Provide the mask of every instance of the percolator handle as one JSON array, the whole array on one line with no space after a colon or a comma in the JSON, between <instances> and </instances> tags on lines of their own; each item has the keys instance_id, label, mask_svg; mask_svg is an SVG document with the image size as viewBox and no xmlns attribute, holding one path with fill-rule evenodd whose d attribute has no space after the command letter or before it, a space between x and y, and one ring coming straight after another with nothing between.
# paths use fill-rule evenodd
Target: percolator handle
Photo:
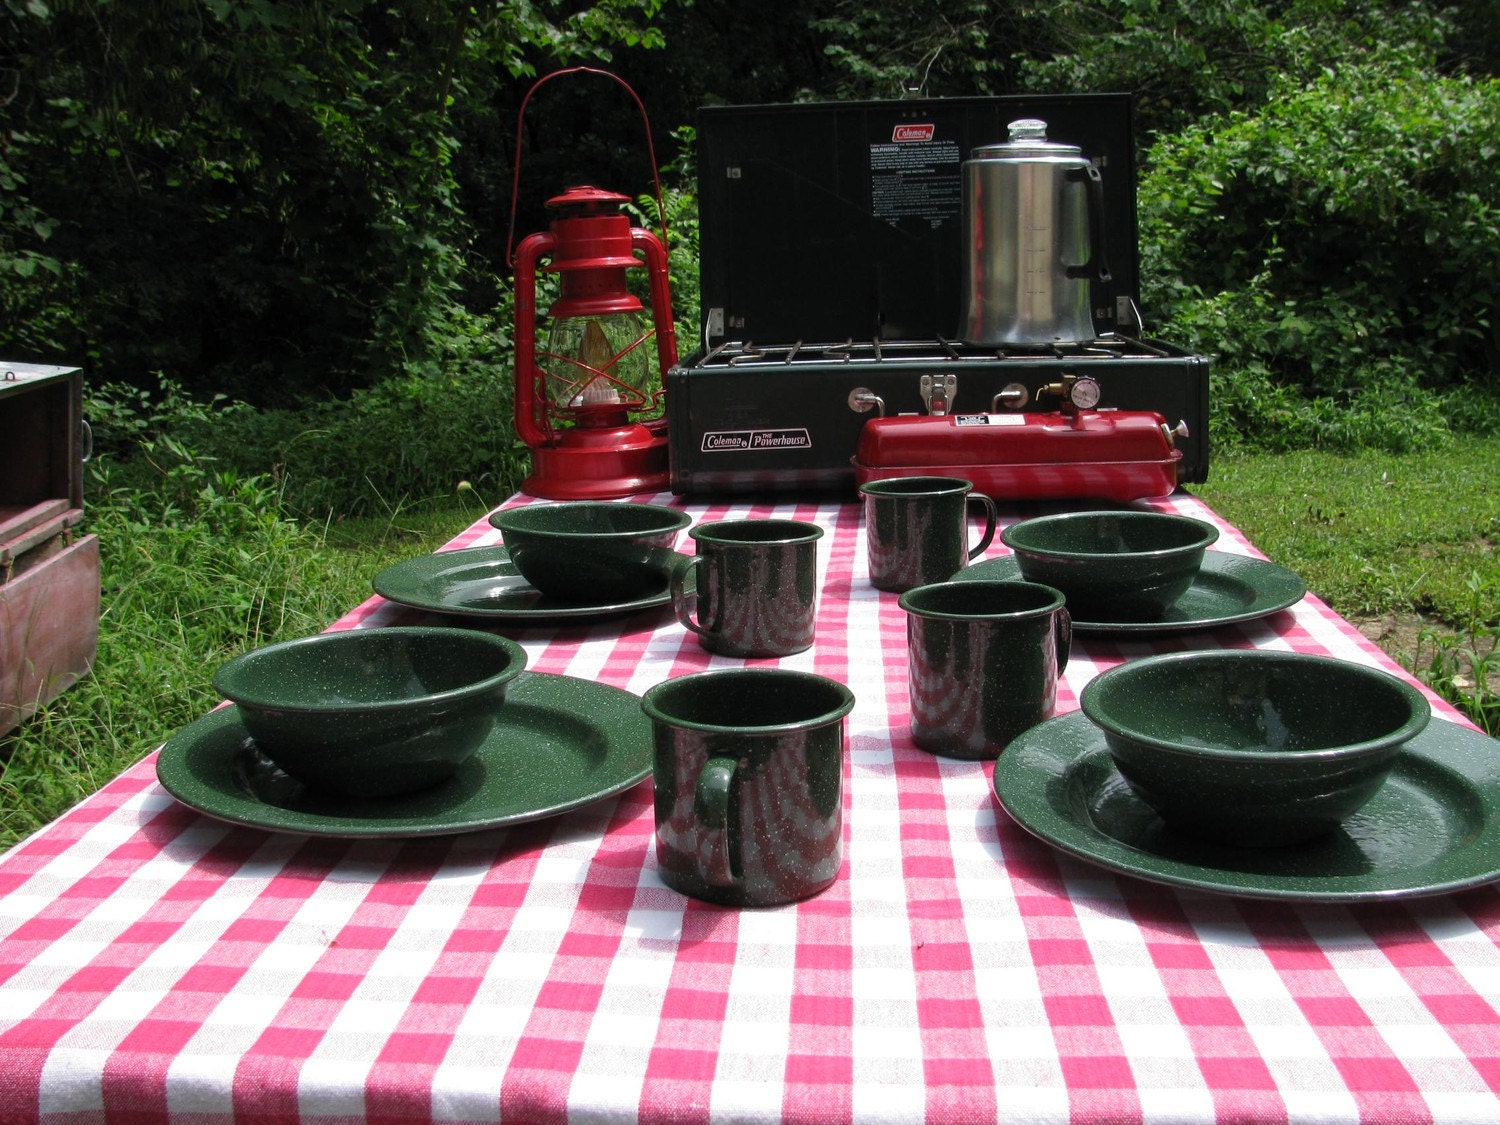
<instances>
[{"instance_id":1,"label":"percolator handle","mask_svg":"<svg viewBox=\"0 0 1500 1125\"><path fill-rule=\"evenodd\" d=\"M505 259L507 265L514 267L516 263L513 256L520 180L524 117L531 98L542 85L557 77L577 73L597 74L611 79L625 89L639 110L643 121L657 204L662 247L669 248L668 229L660 178L647 112L639 96L625 80L607 70L586 66L575 66L557 70L541 77L530 87L523 99L517 116L516 147L513 171L513 189Z\"/></svg>"},{"instance_id":2,"label":"percolator handle","mask_svg":"<svg viewBox=\"0 0 1500 1125\"><path fill-rule=\"evenodd\" d=\"M1069 169L1067 173L1069 180L1085 182L1089 229L1090 253L1088 260L1081 265L1067 266L1066 273L1068 277L1074 279L1088 278L1103 283L1109 282L1112 278L1106 256L1103 187L1101 174L1093 162Z\"/></svg>"}]
</instances>

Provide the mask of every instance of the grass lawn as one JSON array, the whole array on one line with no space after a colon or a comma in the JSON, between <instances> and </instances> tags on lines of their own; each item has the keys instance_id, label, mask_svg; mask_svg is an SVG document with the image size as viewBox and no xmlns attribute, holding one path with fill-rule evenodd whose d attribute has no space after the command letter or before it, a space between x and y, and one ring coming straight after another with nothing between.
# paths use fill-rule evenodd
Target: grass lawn
<instances>
[{"instance_id":1,"label":"grass lawn","mask_svg":"<svg viewBox=\"0 0 1500 1125\"><path fill-rule=\"evenodd\" d=\"M1353 456L1308 452L1272 456L1222 457L1212 462L1209 481L1190 489L1245 533L1268 557L1299 572L1314 592L1343 615L1352 619L1413 612L1457 628L1500 621L1500 440L1463 439L1444 449L1405 455L1364 454Z\"/></svg>"}]
</instances>

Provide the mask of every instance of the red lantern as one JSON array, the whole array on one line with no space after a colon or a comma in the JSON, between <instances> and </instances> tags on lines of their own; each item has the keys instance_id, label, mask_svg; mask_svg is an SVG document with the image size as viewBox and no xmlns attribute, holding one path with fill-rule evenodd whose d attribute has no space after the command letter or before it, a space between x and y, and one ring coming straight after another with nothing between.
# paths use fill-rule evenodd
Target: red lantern
<instances>
[{"instance_id":1,"label":"red lantern","mask_svg":"<svg viewBox=\"0 0 1500 1125\"><path fill-rule=\"evenodd\" d=\"M515 256L515 427L532 456L532 471L520 488L528 494L549 499L598 499L665 490L669 485L667 437L661 389L663 375L677 360L664 242L643 228L632 227L621 207L629 197L582 185L547 201L553 216L547 231L531 234L520 243ZM537 269L558 276L560 294L546 312L546 337L538 337ZM626 270L644 266L649 272L651 312L629 291Z\"/></svg>"}]
</instances>

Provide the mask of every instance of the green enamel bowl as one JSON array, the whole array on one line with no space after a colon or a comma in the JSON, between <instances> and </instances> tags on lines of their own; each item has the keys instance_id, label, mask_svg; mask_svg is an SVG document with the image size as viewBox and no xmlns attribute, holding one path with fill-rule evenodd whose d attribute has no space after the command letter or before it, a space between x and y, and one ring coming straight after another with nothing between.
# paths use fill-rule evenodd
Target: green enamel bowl
<instances>
[{"instance_id":1,"label":"green enamel bowl","mask_svg":"<svg viewBox=\"0 0 1500 1125\"><path fill-rule=\"evenodd\" d=\"M1335 828L1377 793L1405 744L1428 724L1431 708L1417 687L1382 671L1324 656L1259 650L1216 650L1172 653L1130 661L1103 672L1083 688L1081 710L1102 730L1116 769L1137 795L1174 830L1220 843L1242 846L1281 846L1310 840Z\"/></svg>"},{"instance_id":2,"label":"green enamel bowl","mask_svg":"<svg viewBox=\"0 0 1500 1125\"><path fill-rule=\"evenodd\" d=\"M544 595L577 604L613 604L665 591L673 568L684 560L674 549L679 533L692 522L689 514L666 506L619 501L582 501L523 505L490 513L489 522L500 530L511 561L524 579Z\"/></svg>"},{"instance_id":3,"label":"green enamel bowl","mask_svg":"<svg viewBox=\"0 0 1500 1125\"><path fill-rule=\"evenodd\" d=\"M295 780L326 793L358 797L386 797L421 790L445 780L478 749L491 728L511 682L526 668L525 649L507 638L472 630L432 627L392 627L326 633L265 646L233 658L213 675L214 688L237 705L242 724L263 754Z\"/></svg>"},{"instance_id":4,"label":"green enamel bowl","mask_svg":"<svg viewBox=\"0 0 1500 1125\"><path fill-rule=\"evenodd\" d=\"M1220 531L1209 523L1174 514L1140 511L1097 511L1068 513L1025 520L1001 530L1001 540L1013 550L1021 575L1029 581L1052 586L1064 592L1071 613L1083 620L1156 620L1189 589L1200 569L1206 549L1217 540Z\"/></svg>"}]
</instances>

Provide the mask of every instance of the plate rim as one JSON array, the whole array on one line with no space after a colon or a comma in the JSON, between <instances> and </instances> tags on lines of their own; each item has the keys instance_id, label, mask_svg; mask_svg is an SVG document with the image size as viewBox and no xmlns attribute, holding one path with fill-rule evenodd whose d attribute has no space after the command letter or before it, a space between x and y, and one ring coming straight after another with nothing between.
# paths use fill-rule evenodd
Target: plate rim
<instances>
[{"instance_id":1,"label":"plate rim","mask_svg":"<svg viewBox=\"0 0 1500 1125\"><path fill-rule=\"evenodd\" d=\"M618 731L604 730L610 754L637 753L641 760L637 767L598 789L590 789L560 803L486 817L473 815L461 818L432 816L383 827L367 818L350 819L328 814L298 812L189 779L186 756L205 744L218 753L217 762L237 753L241 740L228 732L234 727L243 732L234 704L217 707L169 737L159 749L155 765L158 782L180 804L221 822L272 832L341 839L397 839L455 835L517 825L561 815L626 791L652 774L652 753L649 721L641 707L639 697L622 688L582 678L542 672L523 671L507 694L529 704L547 706L547 696L564 689L590 693L594 706L619 707L618 721L630 721L637 727L629 736L639 744L628 748ZM256 808L276 810L276 816L253 814ZM477 753L483 754L491 742L488 738ZM575 708L566 708L569 716L579 717Z\"/></svg>"},{"instance_id":2,"label":"plate rim","mask_svg":"<svg viewBox=\"0 0 1500 1125\"><path fill-rule=\"evenodd\" d=\"M467 556L473 561L475 555L494 556L497 562L509 563L508 551L503 544L496 543L442 550L412 557L385 567L374 576L371 584L375 593L390 602L426 612L499 621L531 621L592 620L657 608L671 603L670 584L657 592L624 602L605 605L573 605L564 603L512 608L490 608L468 607L415 598L411 593L391 588L391 576L423 571L442 562ZM546 598L532 587L522 584L517 590L530 590Z\"/></svg>"},{"instance_id":3,"label":"plate rim","mask_svg":"<svg viewBox=\"0 0 1500 1125\"><path fill-rule=\"evenodd\" d=\"M1022 734L999 756L991 772L991 791L997 805L1025 832L1065 854L1110 872L1180 889L1267 901L1338 904L1432 897L1468 890L1500 879L1500 790L1482 787L1463 767L1487 744L1500 750L1489 736L1434 714L1426 729L1414 737L1405 751L1453 773L1469 786L1484 810L1485 821L1462 851L1481 858L1486 852L1494 858L1462 877L1419 883L1389 881L1379 886L1371 876L1328 876L1343 888L1309 886L1307 876L1287 876L1299 885L1264 886L1275 877L1255 876L1250 884L1235 872L1156 856L1115 839L1060 810L1055 803L1035 792L1035 782L1062 775L1084 755L1098 753L1105 743L1102 731L1093 740L1074 734L1072 726L1092 727L1082 711L1075 710L1048 720ZM1028 752L1039 753L1061 767L1058 774L1034 766L1022 770L1019 759ZM1039 741L1060 730L1066 732L1060 747ZM1150 864L1131 861L1135 855L1150 856ZM1029 803L1020 800L1030 781Z\"/></svg>"},{"instance_id":4,"label":"plate rim","mask_svg":"<svg viewBox=\"0 0 1500 1125\"><path fill-rule=\"evenodd\" d=\"M1286 585L1283 591L1238 612L1184 621L1098 622L1072 617L1074 633L1097 635L1133 634L1138 635L1159 635L1206 630L1258 620L1287 609L1301 601L1308 592L1305 581L1295 571L1257 556L1210 550L1205 553L1202 570L1217 576L1237 570L1252 570ZM1014 555L1010 554L982 560L964 568L954 575L952 581L1013 580L1020 578L1019 565ZM991 567L991 574L973 574L979 567ZM1259 595L1262 591L1253 583L1247 582Z\"/></svg>"}]
</instances>

